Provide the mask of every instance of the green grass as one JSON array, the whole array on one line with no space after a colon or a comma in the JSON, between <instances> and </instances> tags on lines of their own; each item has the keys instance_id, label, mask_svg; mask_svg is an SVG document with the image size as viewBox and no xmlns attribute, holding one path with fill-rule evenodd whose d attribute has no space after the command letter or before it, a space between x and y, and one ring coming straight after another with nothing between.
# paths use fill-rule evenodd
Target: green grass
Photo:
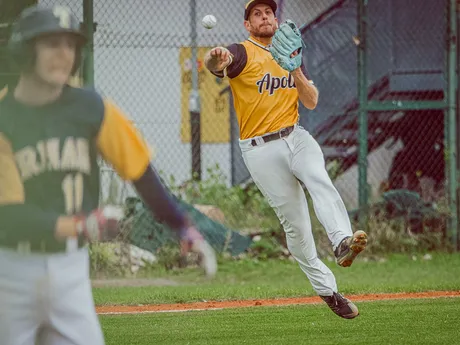
<instances>
[{"instance_id":1,"label":"green grass","mask_svg":"<svg viewBox=\"0 0 460 345\"><path fill-rule=\"evenodd\" d=\"M174 303L208 300L227 300L306 296L315 294L309 282L300 269L297 264L289 261L272 260L263 262L245 261L235 261L223 263L219 270L218 276L213 280L208 280L199 275L197 270L191 269L183 271L168 272L157 270L154 277L171 279L180 285L177 286L124 287L98 288L93 289L96 305L121 304ZM331 262L324 262L334 271L340 291L346 294L386 292L412 292L432 290L458 290L460 286L460 276L458 272L460 265L460 254L433 254L432 260L422 260L420 255L415 262L410 256L398 255L389 256L385 262L369 262L357 261L351 268L342 268Z\"/></svg>"},{"instance_id":2,"label":"green grass","mask_svg":"<svg viewBox=\"0 0 460 345\"><path fill-rule=\"evenodd\" d=\"M377 344L391 345L400 344L408 345L431 344L458 344L458 329L460 321L460 298L402 301L370 302L357 303L362 315L353 320L344 320L334 315L325 304L287 307L265 307L216 311L154 314L127 316L100 316L107 345L123 345L172 344L176 345L235 344L313 344L317 345L364 344L368 345Z\"/></svg>"}]
</instances>

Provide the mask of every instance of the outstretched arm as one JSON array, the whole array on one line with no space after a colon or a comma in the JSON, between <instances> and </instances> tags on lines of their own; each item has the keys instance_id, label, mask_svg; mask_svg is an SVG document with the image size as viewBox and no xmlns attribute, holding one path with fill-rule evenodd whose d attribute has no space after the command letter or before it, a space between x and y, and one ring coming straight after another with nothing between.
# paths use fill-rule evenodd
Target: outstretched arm
<instances>
[{"instance_id":1,"label":"outstretched arm","mask_svg":"<svg viewBox=\"0 0 460 345\"><path fill-rule=\"evenodd\" d=\"M105 114L100 130L97 143L102 155L114 168L122 178L131 182L154 215L160 222L164 222L174 230L180 233L190 225L185 214L181 212L166 191L150 164L150 152L146 144L128 120L110 103L106 103ZM43 232L49 232L53 231L58 238L76 237L78 233L78 223L82 220L73 216L62 215L58 213L43 210L37 205L27 203L23 183L15 161L13 151L10 143L6 137L0 133L0 236L2 232L20 239L27 239L35 235L39 238L43 236Z\"/></svg>"},{"instance_id":2,"label":"outstretched arm","mask_svg":"<svg viewBox=\"0 0 460 345\"><path fill-rule=\"evenodd\" d=\"M108 162L123 179L132 183L141 198L156 220L167 225L179 235L182 256L189 251L195 251L201 256L202 266L208 275L216 274L217 264L213 250L197 230L188 216L178 205L164 186L151 164L151 153L145 141L125 115L112 103L104 101L105 110L104 119L98 135L97 144L102 157Z\"/></svg>"}]
</instances>

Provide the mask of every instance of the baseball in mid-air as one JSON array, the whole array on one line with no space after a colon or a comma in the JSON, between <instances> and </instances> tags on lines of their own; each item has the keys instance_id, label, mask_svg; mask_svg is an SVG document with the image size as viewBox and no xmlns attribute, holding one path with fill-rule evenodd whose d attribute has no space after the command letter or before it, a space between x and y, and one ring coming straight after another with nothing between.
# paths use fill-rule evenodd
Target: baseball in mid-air
<instances>
[{"instance_id":1,"label":"baseball in mid-air","mask_svg":"<svg viewBox=\"0 0 460 345\"><path fill-rule=\"evenodd\" d=\"M211 29L216 25L217 21L215 16L210 14L203 17L202 21L202 25L207 29Z\"/></svg>"}]
</instances>

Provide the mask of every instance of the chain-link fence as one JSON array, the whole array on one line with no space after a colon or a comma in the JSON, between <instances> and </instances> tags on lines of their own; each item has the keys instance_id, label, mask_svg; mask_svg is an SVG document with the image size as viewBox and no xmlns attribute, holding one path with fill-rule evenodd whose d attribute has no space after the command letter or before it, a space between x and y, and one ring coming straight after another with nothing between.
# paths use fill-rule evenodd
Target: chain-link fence
<instances>
[{"instance_id":1,"label":"chain-link fence","mask_svg":"<svg viewBox=\"0 0 460 345\"><path fill-rule=\"evenodd\" d=\"M369 202L378 202L386 191L407 190L417 193L423 202L438 202L447 198L449 190L447 164L445 128L455 128L455 121L445 124L449 86L448 61L449 42L448 37L449 1L440 0L430 1L403 0L393 1L372 1L366 5L365 36L358 32L360 19L359 2L354 0L345 0L336 2L321 15L303 28L303 36L308 48L306 62L320 91L320 101L316 110L304 113L301 120L320 142L333 170L337 175L335 183L350 210L360 207L359 188L359 146L366 138L361 136L359 130L360 93L359 72L364 72L364 84L362 88L365 99L367 89L367 187ZM361 45L364 51L364 57L357 56ZM458 149L454 145L448 148L452 154ZM455 211L455 204L451 203L451 211Z\"/></svg>"},{"instance_id":2,"label":"chain-link fence","mask_svg":"<svg viewBox=\"0 0 460 345\"><path fill-rule=\"evenodd\" d=\"M363 1L366 5L365 35L359 32L360 14L359 0L322 0L313 2L301 0L278 1L278 20L293 19L301 28L306 47L304 62L320 93L319 105L313 112L301 107L301 124L316 137L322 146L336 185L350 211L359 207L359 143L367 142L367 190L370 201L377 201L385 191L405 189L418 193L424 201L437 201L448 195L446 159L456 152L456 145L449 146L450 154L446 154L446 142L453 143L453 138L445 135L456 123L445 122L452 86L448 72L449 51L452 43L448 38L449 0L387 0ZM111 1L107 0L42 0L41 3L67 5L83 21L83 5L94 3L94 79L96 89L114 100L130 116L156 152L155 165L167 180L173 176L177 184L191 179L193 155L189 105L189 98L192 85L192 34L195 26L196 32L198 81L201 100L200 160L203 180L209 176L208 169L218 165L226 177L228 185L243 183L250 179L240 155L238 143L238 131L228 82L216 78L203 67L203 55L211 47L241 41L248 37L243 22L245 0L178 0L174 1L154 0ZM359 134L360 89L359 76L363 70L366 78L361 90L367 90L367 140ZM214 14L219 24L211 31L198 24L206 14ZM364 46L364 56L358 55L359 49ZM17 9L28 1L17 2ZM451 206L455 204L451 194Z\"/></svg>"},{"instance_id":3,"label":"chain-link fence","mask_svg":"<svg viewBox=\"0 0 460 345\"><path fill-rule=\"evenodd\" d=\"M424 2L406 0L402 1L374 1L368 5L367 39L367 84L370 101L442 101L445 87L445 62L446 6L445 1ZM343 172L335 182L351 208L358 207L358 171L357 166L359 138L358 133L358 60L356 47L359 43L358 30L357 1L338 1L323 17L307 25L304 29L304 38L311 51L307 61L321 91L321 97L317 110L305 116L306 127L311 128L331 159L335 158L340 162ZM432 200L439 193L443 193L445 187L443 126L444 114L443 109L416 110L418 104L413 104L413 109L401 110L396 107L389 111L371 111L368 115L368 150L368 180L372 199L379 198L383 190L406 188L421 193L424 177L432 181L425 181L435 189L424 190L422 194L427 200Z\"/></svg>"}]
</instances>

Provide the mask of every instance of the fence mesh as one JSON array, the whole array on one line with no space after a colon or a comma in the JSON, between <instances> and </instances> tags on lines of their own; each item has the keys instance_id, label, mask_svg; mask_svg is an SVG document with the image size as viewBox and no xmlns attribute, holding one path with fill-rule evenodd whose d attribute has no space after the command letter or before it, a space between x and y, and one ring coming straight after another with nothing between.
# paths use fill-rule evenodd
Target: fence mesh
<instances>
[{"instance_id":1,"label":"fence mesh","mask_svg":"<svg viewBox=\"0 0 460 345\"><path fill-rule=\"evenodd\" d=\"M444 100L446 55L446 1L437 1L421 2L405 0L392 2L391 7L385 2L377 2L374 7L370 7L369 19L371 23L368 37L370 54L369 79L369 87L380 83L381 87L371 98L378 100L407 101L440 101ZM425 201L433 201L438 198L440 193L445 194L444 153L444 111L432 109L384 112L373 112L370 116L369 134L375 139L376 143L370 140L369 144L375 146L379 138L394 142L394 146L384 153L393 161L388 163L387 189L400 189L405 188L419 193ZM369 176L378 176L380 172L370 165ZM374 133L378 128L383 133Z\"/></svg>"},{"instance_id":2,"label":"fence mesh","mask_svg":"<svg viewBox=\"0 0 460 345\"><path fill-rule=\"evenodd\" d=\"M379 102L391 101L395 103L407 101L442 101L444 97L446 56L446 0L423 2L413 0L393 1L377 1L367 3L367 34L366 39L368 100ZM343 196L349 209L358 208L358 168L357 164L359 139L358 132L358 93L357 46L360 42L358 31L358 3L353 0L338 1L321 17L305 26L303 36L309 50L306 61L320 91L320 101L316 110L305 114L303 119L305 126L313 132L321 144L329 161L336 163L341 167L341 172L334 182ZM419 193L425 201L431 201L445 195L444 150L444 110L398 110L389 111L368 111L368 180L371 200L375 201L381 198L383 192L396 189L406 189Z\"/></svg>"},{"instance_id":3,"label":"fence mesh","mask_svg":"<svg viewBox=\"0 0 460 345\"><path fill-rule=\"evenodd\" d=\"M241 41L248 37L243 25L244 0L195 0L196 19L192 19L191 0L166 1L162 0L94 0L94 54L95 88L118 104L132 119L156 152L154 164L168 183L172 178L177 186L192 178L192 157L189 100L192 77L192 26L197 25L197 63L201 101L201 160L204 180L213 177L211 169L217 165L224 176L226 185L230 186L250 181L238 147L238 132L228 81L214 78L203 66L204 52L211 47ZM358 207L358 96L357 79L358 11L357 0L322 0L313 2L301 0L278 1L278 20L292 19L300 26L307 49L303 61L320 92L319 105L313 112L301 107L301 124L313 134L322 146L336 185L350 211ZM368 3L367 44L369 101L440 101L444 99L446 63L446 0L376 0ZM427 202L445 195L444 142L444 110L423 110L398 110L370 111L368 115L368 180L372 200L378 200L386 190L406 189L419 193ZM109 189L115 175L109 166L103 172L103 198L108 199L113 188L118 188L122 199L134 195L127 185L118 182ZM68 6L83 22L83 0L40 0L45 5L59 4ZM2 10L2 46L5 42L6 26L23 6L34 1L18 1L7 14ZM219 24L211 31L198 24L206 14L214 14ZM2 71L1 87L8 83L7 71Z\"/></svg>"}]
</instances>

